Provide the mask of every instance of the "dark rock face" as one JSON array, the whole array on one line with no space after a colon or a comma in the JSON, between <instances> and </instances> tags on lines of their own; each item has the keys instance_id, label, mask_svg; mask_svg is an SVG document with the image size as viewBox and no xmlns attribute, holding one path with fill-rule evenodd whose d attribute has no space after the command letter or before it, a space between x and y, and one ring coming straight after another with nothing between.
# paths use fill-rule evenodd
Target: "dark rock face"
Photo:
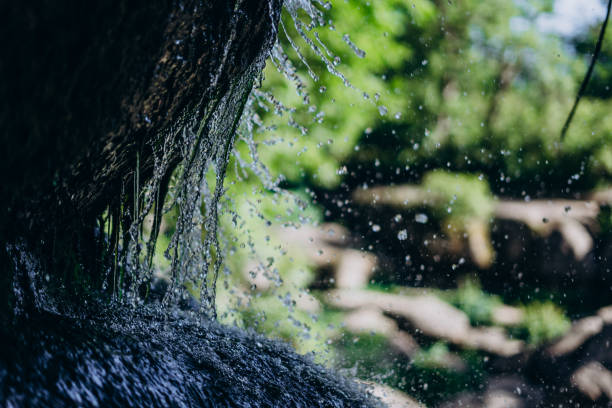
<instances>
[{"instance_id":1,"label":"dark rock face","mask_svg":"<svg viewBox=\"0 0 612 408\"><path fill-rule=\"evenodd\" d=\"M10 332L0 330L0 400L7 406L32 406L169 407L371 407L379 404L355 384L328 372L308 359L297 355L286 345L249 333L211 323L198 325L188 322L182 317L165 321L143 311L137 313L122 309L96 313L105 316L105 320L71 319L52 314L41 314L31 318L26 326Z\"/></svg>"},{"instance_id":2,"label":"dark rock face","mask_svg":"<svg viewBox=\"0 0 612 408\"><path fill-rule=\"evenodd\" d=\"M162 141L170 145L171 152L163 178L168 179L180 159L180 129L188 120L197 121L211 114L220 99L229 93L248 93L250 89L236 89L235 83L259 72L275 39L282 0L237 0L229 1L175 0L100 0L86 2L30 0L1 2L0 11L0 42L3 52L0 65L0 189L3 204L0 209L0 317L13 307L4 302L13 296L5 291L12 286L12 271L16 268L7 249L20 240L39 259L42 269L54 278L77 266L94 280L104 268L98 219L106 212L127 226L134 193L151 178L154 164L154 151ZM205 128L202 137L207 138L210 128ZM75 279L64 279L63 285Z\"/></svg>"},{"instance_id":3,"label":"dark rock face","mask_svg":"<svg viewBox=\"0 0 612 408\"><path fill-rule=\"evenodd\" d=\"M276 36L276 25L280 11L281 0L257 1L226 1L172 0L136 1L50 2L42 1L9 1L0 6L3 57L0 64L2 108L0 112L0 125L3 148L0 159L0 194L6 204L1 215L3 227L7 227L8 215L22 219L36 209L33 203L52 193L52 199L63 198L62 211L53 216L72 215L70 210L77 210L80 215L97 213L109 204L109 196L118 196L122 183L133 173L136 151L142 152L143 180L153 164L148 143L183 120L183 116L203 111L228 90L231 83L255 65L262 67L263 59Z\"/></svg>"}]
</instances>

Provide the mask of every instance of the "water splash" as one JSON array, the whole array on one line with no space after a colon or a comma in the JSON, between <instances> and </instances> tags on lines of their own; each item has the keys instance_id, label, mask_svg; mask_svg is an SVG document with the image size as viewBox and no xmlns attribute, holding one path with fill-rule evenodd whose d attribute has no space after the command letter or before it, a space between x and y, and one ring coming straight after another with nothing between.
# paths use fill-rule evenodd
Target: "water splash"
<instances>
[{"instance_id":1,"label":"water splash","mask_svg":"<svg viewBox=\"0 0 612 408\"><path fill-rule=\"evenodd\" d=\"M332 9L331 3L318 0L289 0L285 2L285 7L293 23L293 28L299 37L326 67L327 71L342 81L345 86L362 95L363 99L376 106L383 117L387 114L387 107L378 104L378 98L372 100L369 93L359 89L337 68L341 62L341 58L333 52L329 48L321 38L316 29L324 27L335 30L331 20L326 22L324 10ZM271 54L271 60L278 71L294 84L298 94L305 105L310 105L310 100L305 81L300 78L294 65L283 49L279 38ZM299 62L306 67L309 77L315 82L319 82L319 77L310 66L304 53L293 36L281 18L280 25L280 32L297 56ZM358 58L365 58L366 53L353 42L348 34L343 34L342 39ZM299 11L304 11L308 17L309 21L304 21Z\"/></svg>"},{"instance_id":2,"label":"water splash","mask_svg":"<svg viewBox=\"0 0 612 408\"><path fill-rule=\"evenodd\" d=\"M246 75L233 84L228 92L214 104L210 111L194 115L181 126L179 136L182 161L175 172L175 181L169 196L170 201L160 213L177 212L175 230L165 254L170 261L170 283L162 303L167 306L175 305L189 295L186 291L188 285L195 286L200 297L202 314L214 318L216 314L214 306L215 283L221 264L221 251L217 237L218 229L217 224L220 200L224 192L224 178L240 116L253 83L252 75ZM162 149L156 153L154 175L142 190L134 193L134 217L128 231L129 237L127 250L121 260L122 268L130 279L131 285L124 295L118 291L115 296L134 305L144 301L139 288L151 280L154 266L152 262L159 226L160 192L163 175L168 171L172 148L163 147L176 145L167 141L175 136L170 134L163 138ZM147 238L143 232L143 222L153 209L155 214L152 228ZM136 169L134 185L138 185L138 171Z\"/></svg>"},{"instance_id":3,"label":"water splash","mask_svg":"<svg viewBox=\"0 0 612 408\"><path fill-rule=\"evenodd\" d=\"M195 295L200 299L200 315L215 318L217 314L215 304L217 281L223 262L229 251L229 232L224 232L219 225L219 214L229 214L236 224L241 219L230 198L222 200L225 192L224 180L230 158L234 159L237 178L251 171L260 181L264 189L293 202L297 208L307 208L304 199L279 187L284 179L282 175L274 177L260 159L255 135L261 132L273 132L275 128L265 124L257 113L258 109L287 118L287 123L305 136L309 130L295 117L297 108L285 105L273 95L253 85L261 82L256 67L264 66L261 60L252 70L233 84L227 93L202 110L189 112L166 134L160 135L152 146L155 162L152 176L142 187L140 180L140 159L137 153L133 181L132 203L124 208L130 211L129 223L124 226L123 237L109 238L115 259L106 281L116 300L135 306L145 302L152 277L159 274L153 260L163 214L176 214L175 230L164 253L169 262L169 285L161 303L168 309ZM286 2L285 7L300 38L325 65L328 71L340 79L344 85L361 93L336 67L340 59L322 42L314 28L325 26L324 10L331 8L330 4L321 1L293 0ZM278 39L269 54L269 60L286 79L293 83L304 104L310 105L307 82L299 76L296 68ZM298 44L281 21L280 27L291 49L296 53L298 61L306 67L311 81L318 82L318 77L310 67ZM259 260L259 266L274 280L280 280L270 262ZM169 182L167 176L172 166L172 158L178 155L182 159ZM363 52L346 35L342 38L358 56L364 56ZM234 146L236 139L247 146L248 157L244 157ZM311 106L309 110L318 122L322 121L324 114ZM221 66L219 72L211 79L213 86L220 78ZM299 10L305 11L307 16L305 22ZM234 37L226 45L225 56ZM258 204L251 204L256 213ZM299 222L309 222L301 216ZM150 226L144 227L148 218Z\"/></svg>"},{"instance_id":4,"label":"water splash","mask_svg":"<svg viewBox=\"0 0 612 408\"><path fill-rule=\"evenodd\" d=\"M115 259L112 273L108 273L107 286L112 286L113 297L117 300L135 306L144 302L156 267L153 262L162 217L170 212L176 213L175 231L165 252L170 264L169 285L161 303L169 309L191 295L187 291L188 287L199 295L201 315L216 318L216 312L214 304L216 281L222 262L221 248L218 239L218 220L220 200L224 192L224 177L234 142L234 138L244 106L253 87L254 79L263 66L264 59L260 58L251 65L250 69L232 83L226 93L207 105L202 104L194 111L185 113L180 121L167 133L159 136L151 146L154 158L153 175L142 187L140 181L140 159L137 151L135 169L133 175L133 202L123 206L119 211L119 218L131 220L123 225L123 237L119 237L119 232L114 232L115 238L110 238ZM211 79L211 89L217 88L231 46L236 37L237 30L234 23L229 39L224 46L222 61L216 74ZM169 182L168 175L174 166L171 160L178 156L181 160ZM151 225L145 229L145 220L152 217ZM236 9L242 4L239 0Z\"/></svg>"}]
</instances>

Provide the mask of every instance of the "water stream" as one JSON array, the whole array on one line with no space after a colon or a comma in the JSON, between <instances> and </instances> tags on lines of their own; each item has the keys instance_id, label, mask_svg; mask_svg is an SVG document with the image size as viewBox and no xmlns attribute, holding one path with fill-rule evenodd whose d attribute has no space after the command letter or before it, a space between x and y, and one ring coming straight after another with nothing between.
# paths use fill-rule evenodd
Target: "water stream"
<instances>
[{"instance_id":1,"label":"water stream","mask_svg":"<svg viewBox=\"0 0 612 408\"><path fill-rule=\"evenodd\" d=\"M164 253L170 264L168 289L162 302L165 307L173 307L195 295L200 301L200 315L209 318L216 318L215 302L217 279L227 250L219 242L219 213L234 214L236 210L224 205L224 179L230 157L234 158L242 169L251 171L258 177L264 189L289 197L299 209L306 205L301 198L279 188L283 175L273 178L260 159L254 134L276 130L261 120L257 113L258 108L286 118L288 124L298 129L305 137L309 130L295 117L296 107L285 105L272 94L260 89L262 77L255 69L261 69L262 61L253 65L253 70L236 81L226 93L207 110L185 113L185 119L165 135L160 135L154 146L155 163L153 175L138 191L134 191L133 217L126 236L128 240L119 240L111 250L116 253L116 265L109 270L105 285L112 289L114 299L135 306L145 302L141 287L152 279L159 268L153 262L162 215L176 211L176 229ZM331 21L326 21L324 11L332 6L327 2L303 0L285 1L285 9L299 37L332 73L348 87L355 90L369 99L367 93L357 90L337 68L339 58L322 42L314 28L321 27L334 29ZM318 81L318 76L309 68L310 78L300 78L294 64L308 64L297 42L282 22L280 32L297 56L297 62L292 60L284 49L281 41L277 39L268 59L286 79L291 82L305 105L311 105L306 85L307 81ZM176 134L180 135L179 152L182 159L174 173L165 203L160 195L164 176L168 171L171 158L177 149ZM366 55L345 34L342 39L359 58ZM248 146L249 158L243 157L233 147L236 139ZM325 113L310 108L315 121L321 123ZM139 164L137 159L133 185L139 186ZM233 34L225 45L227 51L231 45ZM143 228L148 216L150 226ZM218 81L221 72L211 81Z\"/></svg>"}]
</instances>

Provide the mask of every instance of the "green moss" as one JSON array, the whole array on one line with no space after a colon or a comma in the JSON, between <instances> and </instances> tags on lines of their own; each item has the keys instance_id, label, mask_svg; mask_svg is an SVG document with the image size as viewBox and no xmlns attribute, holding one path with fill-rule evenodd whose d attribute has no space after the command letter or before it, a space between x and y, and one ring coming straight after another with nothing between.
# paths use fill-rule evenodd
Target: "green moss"
<instances>
[{"instance_id":1,"label":"green moss","mask_svg":"<svg viewBox=\"0 0 612 408\"><path fill-rule=\"evenodd\" d=\"M480 389L486 379L482 354L476 351L461 351L452 356L464 363L464 367L451 368L445 360L451 358L451 350L446 343L439 341L426 348L422 349L415 357L414 362L409 372L408 387L404 387L405 390L428 406L437 406L440 402L445 401L452 395L462 392Z\"/></svg>"},{"instance_id":2,"label":"green moss","mask_svg":"<svg viewBox=\"0 0 612 408\"><path fill-rule=\"evenodd\" d=\"M338 351L334 364L338 368L346 370L350 370L350 375L365 380L374 381L392 386L397 386L401 381L402 377L409 365L407 360L393 351L385 337L381 335L377 334L364 333L360 335L354 334L344 330L335 345Z\"/></svg>"},{"instance_id":3,"label":"green moss","mask_svg":"<svg viewBox=\"0 0 612 408\"><path fill-rule=\"evenodd\" d=\"M600 212L598 216L598 220L601 230L602 234L612 234L612 207L608 205L603 207L602 207Z\"/></svg>"}]
</instances>

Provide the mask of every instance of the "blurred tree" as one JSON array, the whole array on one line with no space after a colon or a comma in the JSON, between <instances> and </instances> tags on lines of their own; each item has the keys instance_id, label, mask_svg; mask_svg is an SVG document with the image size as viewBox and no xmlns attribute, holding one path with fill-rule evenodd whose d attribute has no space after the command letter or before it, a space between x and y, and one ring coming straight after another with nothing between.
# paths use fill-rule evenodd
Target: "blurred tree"
<instances>
[{"instance_id":1,"label":"blurred tree","mask_svg":"<svg viewBox=\"0 0 612 408\"><path fill-rule=\"evenodd\" d=\"M349 187L365 183L417 181L431 168L484 174L496 194L519 196L523 194L547 196L580 192L609 181L611 164L608 143L611 139L612 123L606 114L609 109L604 82L607 57L605 51L589 96L579 110L574 125L564 145L558 142L558 135L586 68L585 50L592 46L592 36L581 33L577 39L559 39L552 34L539 31L538 18L552 9L552 1L529 2L479 1L454 2L419 0L409 4L396 1L374 2L356 1L335 3L329 12L330 25L305 33L314 41L319 37L335 55L336 66L358 90L346 88L307 47L295 42L309 65L318 74L318 80L308 82L309 99L306 104L272 67L267 67L265 87L288 105L296 107L295 118L310 129L304 137L289 126L285 117L272 119L284 141L262 153L262 158L276 174L283 174L291 185L302 184L334 188L344 181ZM341 40L345 37L365 52L365 61ZM296 38L289 21L285 20L286 31ZM307 79L307 68L298 65L298 72ZM273 116L260 111L263 117Z\"/></svg>"}]
</instances>

